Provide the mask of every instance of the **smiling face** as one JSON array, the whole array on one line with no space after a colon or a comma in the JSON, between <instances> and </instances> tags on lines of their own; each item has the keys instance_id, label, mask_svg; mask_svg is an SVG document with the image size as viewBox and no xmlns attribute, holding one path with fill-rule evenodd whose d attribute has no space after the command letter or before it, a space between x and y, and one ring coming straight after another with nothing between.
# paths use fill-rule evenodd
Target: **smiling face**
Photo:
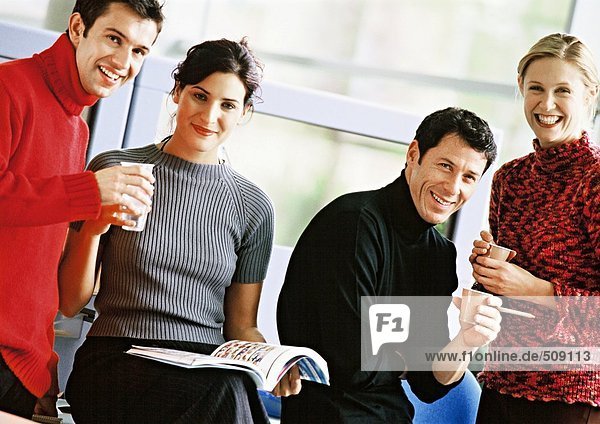
<instances>
[{"instance_id":1,"label":"smiling face","mask_svg":"<svg viewBox=\"0 0 600 424\"><path fill-rule=\"evenodd\" d=\"M165 147L165 151L191 162L213 164L218 163L218 148L229 136L245 113L244 100L246 90L242 82L235 74L229 73L215 72L196 84L186 86L182 89L178 87L175 91L173 99L178 106L176 117L176 128L172 138Z\"/></svg>"},{"instance_id":2,"label":"smiling face","mask_svg":"<svg viewBox=\"0 0 600 424\"><path fill-rule=\"evenodd\" d=\"M448 134L442 138L437 146L430 149L420 158L418 143L415 139L408 148L407 159L406 176L412 199L418 212L422 219L431 224L437 224L445 221L455 212L472 196L483 173L487 162L484 153L476 151L455 134Z\"/></svg>"},{"instance_id":3,"label":"smiling face","mask_svg":"<svg viewBox=\"0 0 600 424\"><path fill-rule=\"evenodd\" d=\"M550 148L580 138L587 119L589 115L589 108L593 97L590 90L585 85L580 72L574 65L557 58L546 57L534 61L527 67L524 77L519 79L519 87L524 99L524 111L526 120L538 139L542 148Z\"/></svg>"},{"instance_id":4,"label":"smiling face","mask_svg":"<svg viewBox=\"0 0 600 424\"><path fill-rule=\"evenodd\" d=\"M86 92L101 98L110 96L113 92L127 81L134 78L140 71L144 58L148 53L158 34L158 28L156 22L141 17L126 5L121 3L111 3L106 12L97 19L84 37L85 26L81 17L78 13L71 15L69 23L69 36L76 50L76 61L81 84Z\"/></svg>"}]
</instances>

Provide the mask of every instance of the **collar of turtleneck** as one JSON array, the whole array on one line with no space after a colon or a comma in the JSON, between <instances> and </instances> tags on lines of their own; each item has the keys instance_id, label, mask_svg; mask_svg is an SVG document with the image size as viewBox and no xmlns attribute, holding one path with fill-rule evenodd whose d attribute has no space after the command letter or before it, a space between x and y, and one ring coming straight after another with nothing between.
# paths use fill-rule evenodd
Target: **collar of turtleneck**
<instances>
[{"instance_id":1,"label":"collar of turtleneck","mask_svg":"<svg viewBox=\"0 0 600 424\"><path fill-rule=\"evenodd\" d=\"M76 63L75 50L71 42L66 34L62 34L50 48L34 55L40 64L45 78L51 90L66 111L73 115L80 115L85 107L93 105L99 98L84 91L80 81Z\"/></svg>"},{"instance_id":2,"label":"collar of turtleneck","mask_svg":"<svg viewBox=\"0 0 600 424\"><path fill-rule=\"evenodd\" d=\"M390 209L389 213L393 214L392 219L393 224L397 231L408 241L413 242L417 240L422 234L434 225L423 220L419 214L414 204L406 177L405 170L403 170L400 177L386 187L386 191L390 191L387 196Z\"/></svg>"},{"instance_id":3,"label":"collar of turtleneck","mask_svg":"<svg viewBox=\"0 0 600 424\"><path fill-rule=\"evenodd\" d=\"M546 149L542 149L537 139L533 139L534 155L534 166L536 170L545 173L556 173L567 172L574 167L581 166L586 166L594 160L594 155L591 148L587 132L583 131L581 138L565 143L558 146Z\"/></svg>"},{"instance_id":4,"label":"collar of turtleneck","mask_svg":"<svg viewBox=\"0 0 600 424\"><path fill-rule=\"evenodd\" d=\"M209 181L224 178L232 172L231 168L226 164L204 164L191 162L163 151L158 148L154 143L145 148L144 153L148 155L149 161L159 167L163 167L169 169L185 178L189 178L193 181Z\"/></svg>"}]
</instances>

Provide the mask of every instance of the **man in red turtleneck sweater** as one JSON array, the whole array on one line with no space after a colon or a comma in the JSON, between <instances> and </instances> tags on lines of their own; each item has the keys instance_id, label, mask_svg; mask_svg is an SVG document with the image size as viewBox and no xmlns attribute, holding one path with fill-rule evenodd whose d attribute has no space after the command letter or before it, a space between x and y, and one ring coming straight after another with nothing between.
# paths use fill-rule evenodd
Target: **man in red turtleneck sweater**
<instances>
[{"instance_id":1,"label":"man in red turtleneck sweater","mask_svg":"<svg viewBox=\"0 0 600 424\"><path fill-rule=\"evenodd\" d=\"M152 175L138 167L114 167L95 173L83 171L89 131L81 115L84 108L111 94L128 80L135 77L161 29L163 16L157 0L78 0L68 22L68 30L48 49L30 58L0 64L0 410L30 418L33 412L56 415L55 402L58 390L56 376L57 359L52 347L54 341L53 322L58 306L57 268L64 244L68 221L98 218L102 205L115 209L124 207L140 213L124 192L149 206L153 180Z\"/></svg>"}]
</instances>

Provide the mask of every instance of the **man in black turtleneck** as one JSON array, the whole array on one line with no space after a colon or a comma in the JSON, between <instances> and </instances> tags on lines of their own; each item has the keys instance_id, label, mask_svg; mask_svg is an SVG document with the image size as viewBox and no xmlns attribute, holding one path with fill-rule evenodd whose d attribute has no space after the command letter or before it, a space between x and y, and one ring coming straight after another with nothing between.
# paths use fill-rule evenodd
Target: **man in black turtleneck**
<instances>
[{"instance_id":1,"label":"man in black turtleneck","mask_svg":"<svg viewBox=\"0 0 600 424\"><path fill-rule=\"evenodd\" d=\"M470 198L483 174L495 159L496 146L487 123L469 111L457 108L449 108L432 113L424 119L408 149L406 166L399 178L381 189L344 195L331 202L314 217L300 238L292 255L278 303L277 318L279 336L283 344L306 346L318 351L328 363L332 386L304 382L300 394L283 400L282 423L339 423L412 422L414 411L399 382L400 371L361 371L361 296L445 296L449 298L458 285L456 273L456 250L453 244L435 229L434 225L445 221ZM500 314L495 308L487 307L481 324L475 327L463 328L453 340L449 340L447 321L448 300L444 306L426 311L427 324L437 329L426 336L431 344L447 351L472 351L494 339L499 330ZM414 392L422 401L431 402L443 396L462 379L469 362L462 362L452 371L407 372L405 376Z\"/></svg>"}]
</instances>

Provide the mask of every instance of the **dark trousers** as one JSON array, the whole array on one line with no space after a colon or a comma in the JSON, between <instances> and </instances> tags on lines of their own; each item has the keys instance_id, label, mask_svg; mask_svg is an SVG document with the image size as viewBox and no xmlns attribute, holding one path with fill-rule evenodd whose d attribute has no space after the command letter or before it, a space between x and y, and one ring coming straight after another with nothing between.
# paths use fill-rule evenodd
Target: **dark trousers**
<instances>
[{"instance_id":1,"label":"dark trousers","mask_svg":"<svg viewBox=\"0 0 600 424\"><path fill-rule=\"evenodd\" d=\"M146 423L176 423L180 424L187 423L269 423L268 418L258 394L256 386L247 374L237 371L210 368L198 369L186 369L123 353L133 344L142 345L154 345L204 353L211 353L215 346L196 343L151 341L106 337L88 337L75 355L74 366L66 387L66 399L69 403L74 421L79 424L100 423Z\"/></svg>"},{"instance_id":2,"label":"dark trousers","mask_svg":"<svg viewBox=\"0 0 600 424\"><path fill-rule=\"evenodd\" d=\"M34 409L36 401L36 397L25 388L20 381L8 367L0 354L0 410L6 412L26 418L31 419Z\"/></svg>"},{"instance_id":3,"label":"dark trousers","mask_svg":"<svg viewBox=\"0 0 600 424\"><path fill-rule=\"evenodd\" d=\"M524 398L516 398L484 387L482 393L477 418L477 424L547 424L551 423L572 424L600 424L600 408L582 403L569 404L565 402L553 401L531 401Z\"/></svg>"},{"instance_id":4,"label":"dark trousers","mask_svg":"<svg viewBox=\"0 0 600 424\"><path fill-rule=\"evenodd\" d=\"M385 424L389 423L400 424L408 424L413 422L414 409L399 383L394 386L381 386L380 390L351 392L333 387L306 381L302 381L302 389L298 395L282 398L282 407L281 424Z\"/></svg>"}]
</instances>

